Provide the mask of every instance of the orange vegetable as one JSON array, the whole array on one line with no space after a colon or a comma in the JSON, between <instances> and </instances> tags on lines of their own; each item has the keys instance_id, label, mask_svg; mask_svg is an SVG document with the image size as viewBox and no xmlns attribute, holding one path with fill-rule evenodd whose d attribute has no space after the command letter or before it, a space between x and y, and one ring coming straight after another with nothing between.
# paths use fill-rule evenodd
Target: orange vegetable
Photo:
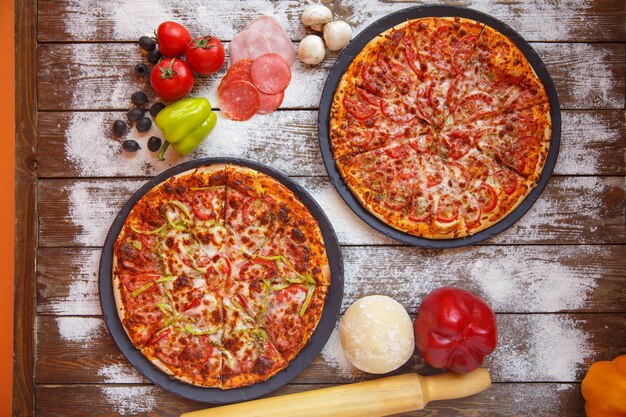
<instances>
[{"instance_id":1,"label":"orange vegetable","mask_svg":"<svg viewBox=\"0 0 626 417\"><path fill-rule=\"evenodd\" d=\"M585 401L585 410L587 417L626 417L626 355L620 355L612 361L600 361L592 364L582 382L581 390Z\"/></svg>"}]
</instances>

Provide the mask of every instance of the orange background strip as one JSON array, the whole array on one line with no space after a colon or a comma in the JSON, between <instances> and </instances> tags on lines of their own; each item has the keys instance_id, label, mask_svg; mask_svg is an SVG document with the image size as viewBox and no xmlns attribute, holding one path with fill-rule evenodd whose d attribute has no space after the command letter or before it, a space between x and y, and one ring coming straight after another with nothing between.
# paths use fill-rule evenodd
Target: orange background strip
<instances>
[{"instance_id":1,"label":"orange background strip","mask_svg":"<svg viewBox=\"0 0 626 417\"><path fill-rule=\"evenodd\" d=\"M2 197L0 205L0 260L1 270L5 272L0 280L0 347L0 361L2 365L0 373L0 415L7 416L12 415L13 325L14 283L14 240L15 134L15 71L14 38L14 3L10 0L0 0L0 55L2 62L2 73L0 77L0 127L0 154L3 160L0 166L0 193Z\"/></svg>"}]
</instances>

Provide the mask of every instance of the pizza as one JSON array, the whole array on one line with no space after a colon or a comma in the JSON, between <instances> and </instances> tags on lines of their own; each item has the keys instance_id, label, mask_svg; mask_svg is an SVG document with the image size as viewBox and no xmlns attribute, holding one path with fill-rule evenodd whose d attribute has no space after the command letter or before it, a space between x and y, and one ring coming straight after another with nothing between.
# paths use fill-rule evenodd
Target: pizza
<instances>
[{"instance_id":1,"label":"pizza","mask_svg":"<svg viewBox=\"0 0 626 417\"><path fill-rule=\"evenodd\" d=\"M536 185L548 154L552 129L548 96L544 86L519 48L506 36L483 23L458 17L428 17L405 22L377 36L366 45L346 69L335 91L330 110L330 141L334 160L343 179L362 206L385 223L403 232L430 239L449 239L469 236L499 222L518 206Z\"/></svg>"},{"instance_id":2,"label":"pizza","mask_svg":"<svg viewBox=\"0 0 626 417\"><path fill-rule=\"evenodd\" d=\"M134 206L125 221L114 246L112 286L117 310L122 324L133 345L160 370L188 384L226 389L242 387L266 380L287 366L308 342L321 316L331 279L328 260L321 231L316 220L294 193L274 178L251 169L235 165L218 164L199 168L171 177L148 191Z\"/></svg>"}]
</instances>

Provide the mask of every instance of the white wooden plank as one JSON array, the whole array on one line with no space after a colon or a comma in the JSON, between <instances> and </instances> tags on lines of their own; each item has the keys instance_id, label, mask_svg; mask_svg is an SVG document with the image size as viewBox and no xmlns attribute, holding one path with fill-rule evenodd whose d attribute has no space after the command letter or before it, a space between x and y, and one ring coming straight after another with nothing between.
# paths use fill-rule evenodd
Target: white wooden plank
<instances>
[{"instance_id":1,"label":"white wooden plank","mask_svg":"<svg viewBox=\"0 0 626 417\"><path fill-rule=\"evenodd\" d=\"M132 2L117 0L106 2L68 0L62 2L47 0L39 3L39 15L46 23L39 35L39 41L60 40L137 40L139 36L151 34L161 21L175 20L185 25L193 34L202 35L207 32L222 39L230 39L242 30L257 15L268 14L276 18L286 29L292 39L299 40L308 33L300 21L300 17L309 2L290 0L275 1L267 0L217 0L208 4L200 0L188 0L183 8L175 0L136 0ZM459 5L482 11L502 20L518 31L527 39L540 41L600 39L611 40L621 40L608 23L619 14L621 8L608 4L604 5L592 0L570 0L555 2L536 0L512 4L506 1L482 0L465 0L461 1L440 1L435 3ZM390 13L412 6L430 4L434 2L421 1L391 2L380 0L361 1L357 0L345 0L337 1L323 0L333 10L335 18L347 20L353 27L356 34L376 20ZM588 30L592 27L597 27L596 32ZM611 9L603 12L602 7Z\"/></svg>"}]
</instances>

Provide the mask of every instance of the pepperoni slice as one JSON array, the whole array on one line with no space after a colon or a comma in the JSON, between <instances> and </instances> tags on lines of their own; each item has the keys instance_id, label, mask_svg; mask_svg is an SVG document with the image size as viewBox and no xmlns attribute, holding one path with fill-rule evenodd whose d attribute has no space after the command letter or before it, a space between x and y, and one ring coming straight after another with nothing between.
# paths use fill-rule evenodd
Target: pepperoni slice
<instances>
[{"instance_id":1,"label":"pepperoni slice","mask_svg":"<svg viewBox=\"0 0 626 417\"><path fill-rule=\"evenodd\" d=\"M515 191L517 187L517 179L515 175L512 171L505 169L501 169L503 170L495 171L494 175L499 184L507 195L511 195Z\"/></svg>"},{"instance_id":2,"label":"pepperoni slice","mask_svg":"<svg viewBox=\"0 0 626 417\"><path fill-rule=\"evenodd\" d=\"M479 223L481 214L481 207L477 199L469 194L464 194L462 200L459 211L465 222L466 226L470 228L475 226Z\"/></svg>"},{"instance_id":3,"label":"pepperoni slice","mask_svg":"<svg viewBox=\"0 0 626 417\"><path fill-rule=\"evenodd\" d=\"M285 90L289 84L291 79L291 73L289 64L279 55L274 53L266 53L254 60L250 69L252 82L258 89L267 94L277 94Z\"/></svg>"},{"instance_id":4,"label":"pepperoni slice","mask_svg":"<svg viewBox=\"0 0 626 417\"><path fill-rule=\"evenodd\" d=\"M477 199L483 212L487 213L492 211L496 207L498 200L497 195L493 187L486 183L482 183L478 189L475 192Z\"/></svg>"},{"instance_id":5,"label":"pepperoni slice","mask_svg":"<svg viewBox=\"0 0 626 417\"><path fill-rule=\"evenodd\" d=\"M363 120L368 119L376 113L376 108L367 103L357 101L346 95L343 100L343 104L346 110L347 111L358 119Z\"/></svg>"},{"instance_id":6,"label":"pepperoni slice","mask_svg":"<svg viewBox=\"0 0 626 417\"><path fill-rule=\"evenodd\" d=\"M224 86L220 95L220 108L224 115L232 120L241 121L250 119L260 109L260 102L259 93L256 87L249 82L241 80L231 82Z\"/></svg>"},{"instance_id":7,"label":"pepperoni slice","mask_svg":"<svg viewBox=\"0 0 626 417\"><path fill-rule=\"evenodd\" d=\"M425 222L430 218L433 211L433 199L431 195L426 191L420 190L414 194L408 212L408 217L412 220L418 222Z\"/></svg>"},{"instance_id":8,"label":"pepperoni slice","mask_svg":"<svg viewBox=\"0 0 626 417\"><path fill-rule=\"evenodd\" d=\"M221 94L222 89L229 83L234 81L241 80L251 82L250 71L251 65L252 67L253 60L249 59L244 59L236 62L229 68L226 74L222 79L218 87L218 94Z\"/></svg>"},{"instance_id":9,"label":"pepperoni slice","mask_svg":"<svg viewBox=\"0 0 626 417\"><path fill-rule=\"evenodd\" d=\"M261 91L259 91L260 106L257 112L259 114L268 114L273 112L277 110L280 106L284 98L284 90L276 94L267 94Z\"/></svg>"},{"instance_id":10,"label":"pepperoni slice","mask_svg":"<svg viewBox=\"0 0 626 417\"><path fill-rule=\"evenodd\" d=\"M448 223L452 222L458 218L459 212L459 203L452 195L448 194L443 194L440 198L438 202L437 213L437 219L439 222Z\"/></svg>"}]
</instances>

